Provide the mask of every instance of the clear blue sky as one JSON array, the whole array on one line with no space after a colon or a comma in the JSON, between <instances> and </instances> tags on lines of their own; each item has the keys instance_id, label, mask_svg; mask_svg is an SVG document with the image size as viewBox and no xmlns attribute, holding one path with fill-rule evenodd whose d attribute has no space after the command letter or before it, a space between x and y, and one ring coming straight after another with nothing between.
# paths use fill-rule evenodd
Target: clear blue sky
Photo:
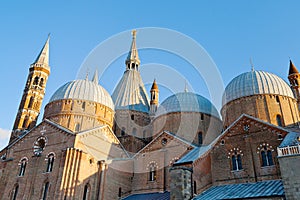
<instances>
[{"instance_id":1,"label":"clear blue sky","mask_svg":"<svg viewBox=\"0 0 300 200\"><path fill-rule=\"evenodd\" d=\"M0 122L0 147L7 142L6 132L12 128L26 79L29 65L33 62L46 39L49 32L51 32L50 56L51 74L48 84L43 106L44 107L55 90L64 83L76 78L79 67L90 51L103 41L116 34L136 28L149 27L158 27L172 29L191 37L206 49L218 67L225 85L233 78L239 74L250 70L249 58L252 57L255 69L268 71L277 74L286 80L288 67L289 57L293 60L296 66L300 64L300 1L259 0L243 1L216 1L212 0L202 1L154 1L88 1L84 2L80 1L9 1L1 2L0 9L0 75L1 93ZM155 58L148 52L141 52L140 56L143 63L154 62L156 57L165 65L185 65L186 63L166 54L155 52ZM117 81L124 71L124 56L114 63L120 68L115 68L112 74ZM207 97L206 92L200 85L195 91ZM109 84L105 83L105 87L111 93L115 83ZM129 35L128 48L130 44L130 37Z\"/></svg>"}]
</instances>

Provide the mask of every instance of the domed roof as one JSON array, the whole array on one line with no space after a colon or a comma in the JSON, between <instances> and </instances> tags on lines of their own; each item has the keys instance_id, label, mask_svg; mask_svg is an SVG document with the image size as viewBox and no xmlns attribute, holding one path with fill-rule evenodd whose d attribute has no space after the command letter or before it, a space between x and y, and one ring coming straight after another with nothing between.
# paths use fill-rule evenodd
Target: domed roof
<instances>
[{"instance_id":1,"label":"domed roof","mask_svg":"<svg viewBox=\"0 0 300 200\"><path fill-rule=\"evenodd\" d=\"M102 104L114 110L114 105L111 97L109 93L101 86L98 83L87 80L75 80L68 82L59 88L52 96L49 102L52 102L56 100L67 99L76 99L92 101Z\"/></svg>"},{"instance_id":2,"label":"domed roof","mask_svg":"<svg viewBox=\"0 0 300 200\"><path fill-rule=\"evenodd\" d=\"M198 112L208 114L216 117L219 118L219 114L217 110L214 106L209 100L202 96L191 92L183 92L172 95L162 102L157 112L157 115L160 115L173 112Z\"/></svg>"},{"instance_id":3,"label":"domed roof","mask_svg":"<svg viewBox=\"0 0 300 200\"><path fill-rule=\"evenodd\" d=\"M247 72L240 75L234 78L227 86L223 95L223 105L224 105L231 101L242 97L254 95L259 94L274 94L281 95L289 97L294 98L293 93L288 84L281 78L274 74L262 71L250 71L252 72Z\"/></svg>"}]
</instances>

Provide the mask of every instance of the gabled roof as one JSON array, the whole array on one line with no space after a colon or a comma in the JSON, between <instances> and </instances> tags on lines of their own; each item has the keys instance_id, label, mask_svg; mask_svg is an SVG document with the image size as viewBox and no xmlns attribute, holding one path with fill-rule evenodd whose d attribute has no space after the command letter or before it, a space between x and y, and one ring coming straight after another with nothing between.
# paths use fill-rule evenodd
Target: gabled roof
<instances>
[{"instance_id":1,"label":"gabled roof","mask_svg":"<svg viewBox=\"0 0 300 200\"><path fill-rule=\"evenodd\" d=\"M300 145L300 140L299 142L300 134L300 133L296 132L291 132L287 134L279 146L279 148L290 146L295 146Z\"/></svg>"},{"instance_id":2,"label":"gabled roof","mask_svg":"<svg viewBox=\"0 0 300 200\"><path fill-rule=\"evenodd\" d=\"M110 127L106 125L103 125L98 127L80 132L77 135L79 142L78 147L92 155L99 160L125 159L129 158L129 156L127 152L118 139L115 135Z\"/></svg>"},{"instance_id":3,"label":"gabled roof","mask_svg":"<svg viewBox=\"0 0 300 200\"><path fill-rule=\"evenodd\" d=\"M208 200L241 199L250 199L254 198L273 197L284 197L285 195L282 181L280 180L272 180L268 181L264 181L253 183L246 183L226 185L214 186L205 191L193 199L196 200Z\"/></svg>"},{"instance_id":4,"label":"gabled roof","mask_svg":"<svg viewBox=\"0 0 300 200\"><path fill-rule=\"evenodd\" d=\"M193 162L204 155L209 150L210 150L212 146L211 145L207 145L205 146L197 147L192 150L187 154L185 155L180 159L176 162L174 163L177 164L181 164Z\"/></svg>"},{"instance_id":5,"label":"gabled roof","mask_svg":"<svg viewBox=\"0 0 300 200\"><path fill-rule=\"evenodd\" d=\"M172 137L173 138L187 145L188 146L190 146L194 148L198 147L196 146L190 142L189 142L184 139L179 137L172 133L168 131L163 131L157 135L154 139L152 139L150 143L149 143L143 148L133 156L133 158L145 151L150 146L158 140L161 136L165 134Z\"/></svg>"},{"instance_id":6,"label":"gabled roof","mask_svg":"<svg viewBox=\"0 0 300 200\"><path fill-rule=\"evenodd\" d=\"M44 119L42 122L30 130L31 131L26 132L17 139L16 140L9 144L8 144L7 148L10 148L11 147L21 140L26 136L36 129L37 128L45 123L49 124L49 125L58 129L65 133L75 135L75 133L68 129L54 122L47 119Z\"/></svg>"},{"instance_id":7,"label":"gabled roof","mask_svg":"<svg viewBox=\"0 0 300 200\"><path fill-rule=\"evenodd\" d=\"M189 162L193 162L198 159L202 157L214 147L227 133L241 121L249 119L247 120L257 121L255 122L260 123L270 127L280 132L280 131L283 132L288 133L289 131L281 127L277 126L274 125L259 119L246 114L243 114L237 119L225 130L213 141L208 145L206 146L198 147L194 149L177 161L175 164L181 164Z\"/></svg>"},{"instance_id":8,"label":"gabled roof","mask_svg":"<svg viewBox=\"0 0 300 200\"><path fill-rule=\"evenodd\" d=\"M158 193L150 193L138 194L134 194L127 197L123 198L123 200L169 200L170 198L170 192L166 192L162 193L156 192Z\"/></svg>"}]
</instances>

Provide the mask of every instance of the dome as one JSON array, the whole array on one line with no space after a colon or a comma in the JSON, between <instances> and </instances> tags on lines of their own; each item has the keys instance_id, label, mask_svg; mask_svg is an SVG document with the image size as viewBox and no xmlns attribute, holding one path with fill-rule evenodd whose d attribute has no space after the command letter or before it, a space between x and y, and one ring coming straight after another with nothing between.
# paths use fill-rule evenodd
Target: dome
<instances>
[{"instance_id":1,"label":"dome","mask_svg":"<svg viewBox=\"0 0 300 200\"><path fill-rule=\"evenodd\" d=\"M76 80L68 82L59 88L52 96L49 102L52 102L57 100L66 99L75 99L86 100L96 102L104 105L114 110L114 105L112 99L110 95L103 87L96 83L88 80Z\"/></svg>"},{"instance_id":2,"label":"dome","mask_svg":"<svg viewBox=\"0 0 300 200\"><path fill-rule=\"evenodd\" d=\"M216 117L219 118L219 115L217 110L211 102L207 99L200 95L190 92L182 92L173 95L169 97L161 103L157 112L157 115L160 115L173 112L198 112L208 114Z\"/></svg>"},{"instance_id":3,"label":"dome","mask_svg":"<svg viewBox=\"0 0 300 200\"><path fill-rule=\"evenodd\" d=\"M247 72L240 75L234 78L227 86L224 93L223 98L223 105L224 105L231 101L242 97L254 95L259 94L273 94L285 96L289 97L294 98L293 93L288 84L281 78L274 74L262 71L250 71L252 72Z\"/></svg>"}]
</instances>

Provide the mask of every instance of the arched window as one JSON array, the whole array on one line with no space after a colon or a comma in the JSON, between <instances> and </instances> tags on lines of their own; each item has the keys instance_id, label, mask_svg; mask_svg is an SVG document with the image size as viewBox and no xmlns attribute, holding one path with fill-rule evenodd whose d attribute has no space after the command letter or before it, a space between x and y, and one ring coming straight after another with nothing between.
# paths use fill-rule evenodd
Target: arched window
<instances>
[{"instance_id":1,"label":"arched window","mask_svg":"<svg viewBox=\"0 0 300 200\"><path fill-rule=\"evenodd\" d=\"M86 104L86 102L83 102L82 105L82 109L85 110Z\"/></svg>"},{"instance_id":2,"label":"arched window","mask_svg":"<svg viewBox=\"0 0 300 200\"><path fill-rule=\"evenodd\" d=\"M25 158L21 159L21 161L19 163L20 168L19 171L19 176L24 176L25 174L25 172L28 160L27 158Z\"/></svg>"},{"instance_id":3,"label":"arched window","mask_svg":"<svg viewBox=\"0 0 300 200\"><path fill-rule=\"evenodd\" d=\"M121 197L122 195L122 189L123 188L119 187L118 197Z\"/></svg>"},{"instance_id":4,"label":"arched window","mask_svg":"<svg viewBox=\"0 0 300 200\"><path fill-rule=\"evenodd\" d=\"M122 127L121 132L121 136L125 136L125 127Z\"/></svg>"},{"instance_id":5,"label":"arched window","mask_svg":"<svg viewBox=\"0 0 300 200\"><path fill-rule=\"evenodd\" d=\"M265 151L261 151L262 167L263 166L268 166L267 160L266 153Z\"/></svg>"},{"instance_id":6,"label":"arched window","mask_svg":"<svg viewBox=\"0 0 300 200\"><path fill-rule=\"evenodd\" d=\"M134 115L132 114L131 116L131 120L134 120Z\"/></svg>"},{"instance_id":7,"label":"arched window","mask_svg":"<svg viewBox=\"0 0 300 200\"><path fill-rule=\"evenodd\" d=\"M240 153L239 155L238 153L237 158L238 170L241 170L242 168L242 161Z\"/></svg>"},{"instance_id":8,"label":"arched window","mask_svg":"<svg viewBox=\"0 0 300 200\"><path fill-rule=\"evenodd\" d=\"M265 144L261 144L258 148L258 149L260 152L261 159L261 163L262 167L269 166L275 165L274 164L272 153L272 150L273 152L272 146L269 145L269 144L263 143Z\"/></svg>"},{"instance_id":9,"label":"arched window","mask_svg":"<svg viewBox=\"0 0 300 200\"><path fill-rule=\"evenodd\" d=\"M42 77L39 84L40 87L42 87L44 83L44 79Z\"/></svg>"},{"instance_id":10,"label":"arched window","mask_svg":"<svg viewBox=\"0 0 300 200\"><path fill-rule=\"evenodd\" d=\"M54 154L52 153L48 155L47 162L47 167L46 172L52 172L53 168L54 160Z\"/></svg>"},{"instance_id":11,"label":"arched window","mask_svg":"<svg viewBox=\"0 0 300 200\"><path fill-rule=\"evenodd\" d=\"M274 165L273 161L272 154L271 150L268 150L267 153L267 159L269 166L270 166Z\"/></svg>"},{"instance_id":12,"label":"arched window","mask_svg":"<svg viewBox=\"0 0 300 200\"><path fill-rule=\"evenodd\" d=\"M47 182L44 184L42 196L42 200L46 200L47 198L47 196L50 184L48 183L50 182Z\"/></svg>"},{"instance_id":13,"label":"arched window","mask_svg":"<svg viewBox=\"0 0 300 200\"><path fill-rule=\"evenodd\" d=\"M242 167L242 155L243 157L242 151L238 148L234 148L233 150L232 148L228 154L228 158L231 158L231 161L232 171L236 171L244 169Z\"/></svg>"},{"instance_id":14,"label":"arched window","mask_svg":"<svg viewBox=\"0 0 300 200\"><path fill-rule=\"evenodd\" d=\"M197 186L196 181L194 181L193 188L194 195L195 194L197 194Z\"/></svg>"},{"instance_id":15,"label":"arched window","mask_svg":"<svg viewBox=\"0 0 300 200\"><path fill-rule=\"evenodd\" d=\"M39 77L37 75L34 79L33 85L38 85L39 79Z\"/></svg>"},{"instance_id":16,"label":"arched window","mask_svg":"<svg viewBox=\"0 0 300 200\"><path fill-rule=\"evenodd\" d=\"M23 122L23 128L27 128L28 118L29 117L25 117L24 121Z\"/></svg>"},{"instance_id":17,"label":"arched window","mask_svg":"<svg viewBox=\"0 0 300 200\"><path fill-rule=\"evenodd\" d=\"M81 124L77 123L75 125L75 131L78 132L80 131L80 125Z\"/></svg>"},{"instance_id":18,"label":"arched window","mask_svg":"<svg viewBox=\"0 0 300 200\"><path fill-rule=\"evenodd\" d=\"M280 100L278 96L274 97L276 98L276 102L279 103L280 103Z\"/></svg>"},{"instance_id":19,"label":"arched window","mask_svg":"<svg viewBox=\"0 0 300 200\"><path fill-rule=\"evenodd\" d=\"M242 170L243 168L242 169L242 164L241 155L239 154L237 155L232 155L232 170L235 171Z\"/></svg>"},{"instance_id":20,"label":"arched window","mask_svg":"<svg viewBox=\"0 0 300 200\"><path fill-rule=\"evenodd\" d=\"M84 186L83 200L88 200L89 199L90 187L88 183Z\"/></svg>"},{"instance_id":21,"label":"arched window","mask_svg":"<svg viewBox=\"0 0 300 200\"><path fill-rule=\"evenodd\" d=\"M199 146L203 144L203 136L202 132L199 132L198 135L198 144Z\"/></svg>"},{"instance_id":22,"label":"arched window","mask_svg":"<svg viewBox=\"0 0 300 200\"><path fill-rule=\"evenodd\" d=\"M18 191L19 189L19 185L17 184L14 188L12 192L12 200L16 200L17 198Z\"/></svg>"},{"instance_id":23,"label":"arched window","mask_svg":"<svg viewBox=\"0 0 300 200\"><path fill-rule=\"evenodd\" d=\"M202 112L200 117L201 121L205 120L204 119L204 114Z\"/></svg>"},{"instance_id":24,"label":"arched window","mask_svg":"<svg viewBox=\"0 0 300 200\"><path fill-rule=\"evenodd\" d=\"M152 163L149 167L149 181L155 181L156 179L156 167L154 163Z\"/></svg>"},{"instance_id":25,"label":"arched window","mask_svg":"<svg viewBox=\"0 0 300 200\"><path fill-rule=\"evenodd\" d=\"M28 108L33 108L34 98L35 97L30 97L30 102L29 100Z\"/></svg>"},{"instance_id":26,"label":"arched window","mask_svg":"<svg viewBox=\"0 0 300 200\"><path fill-rule=\"evenodd\" d=\"M234 154L232 157L232 170L237 170L237 162L236 157Z\"/></svg>"},{"instance_id":27,"label":"arched window","mask_svg":"<svg viewBox=\"0 0 300 200\"><path fill-rule=\"evenodd\" d=\"M280 115L277 115L276 118L277 124L278 126L282 126L282 120Z\"/></svg>"}]
</instances>

